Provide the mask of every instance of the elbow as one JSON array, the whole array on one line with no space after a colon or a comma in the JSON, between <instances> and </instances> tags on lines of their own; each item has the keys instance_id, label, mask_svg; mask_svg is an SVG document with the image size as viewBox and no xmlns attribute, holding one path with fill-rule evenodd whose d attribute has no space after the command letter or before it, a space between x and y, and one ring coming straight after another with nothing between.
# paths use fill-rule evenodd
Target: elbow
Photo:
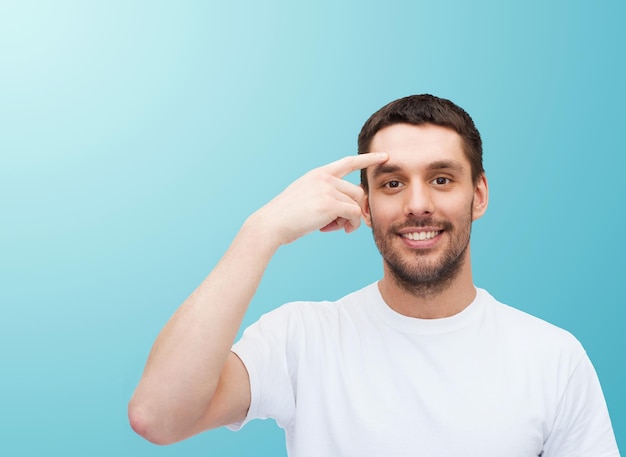
<instances>
[{"instance_id":1,"label":"elbow","mask_svg":"<svg viewBox=\"0 0 626 457\"><path fill-rule=\"evenodd\" d=\"M129 402L128 409L128 416L130 425L133 431L151 443L159 445L169 445L181 440L167 432L167 428L156 414L151 413L146 407L138 402L134 398Z\"/></svg>"}]
</instances>

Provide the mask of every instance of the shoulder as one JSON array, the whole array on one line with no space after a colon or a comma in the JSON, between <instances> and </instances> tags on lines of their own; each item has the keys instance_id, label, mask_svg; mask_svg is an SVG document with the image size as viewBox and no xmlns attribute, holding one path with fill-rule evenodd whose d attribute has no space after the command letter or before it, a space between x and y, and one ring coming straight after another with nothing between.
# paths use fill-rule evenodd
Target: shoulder
<instances>
[{"instance_id":1,"label":"shoulder","mask_svg":"<svg viewBox=\"0 0 626 457\"><path fill-rule=\"evenodd\" d=\"M535 316L497 300L486 291L478 288L480 298L486 306L486 319L491 319L505 340L511 343L524 348L535 354L540 358L546 357L563 359L563 357L568 358L572 364L577 364L585 354L584 348L575 336L566 330Z\"/></svg>"},{"instance_id":2,"label":"shoulder","mask_svg":"<svg viewBox=\"0 0 626 457\"><path fill-rule=\"evenodd\" d=\"M377 295L376 282L346 295L336 300L316 301L295 301L286 303L262 316L258 322L270 322L280 325L296 325L309 327L313 325L328 325L347 318L353 319L359 315L367 313L368 304L376 300Z\"/></svg>"},{"instance_id":3,"label":"shoulder","mask_svg":"<svg viewBox=\"0 0 626 457\"><path fill-rule=\"evenodd\" d=\"M376 284L374 283L334 301L295 301L286 303L263 315L244 331L244 336L249 338L253 335L264 335L273 340L285 340L291 345L302 339L313 340L330 340L329 336L341 329L345 329L368 319L368 303L373 303L376 298Z\"/></svg>"}]
</instances>

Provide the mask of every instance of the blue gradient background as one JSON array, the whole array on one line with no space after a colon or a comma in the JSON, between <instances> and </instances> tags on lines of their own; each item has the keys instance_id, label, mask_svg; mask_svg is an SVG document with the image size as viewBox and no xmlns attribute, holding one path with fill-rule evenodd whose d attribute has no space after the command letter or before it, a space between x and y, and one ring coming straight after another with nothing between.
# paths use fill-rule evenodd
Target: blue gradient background
<instances>
[{"instance_id":1,"label":"blue gradient background","mask_svg":"<svg viewBox=\"0 0 626 457\"><path fill-rule=\"evenodd\" d=\"M157 447L132 434L125 410L154 338L169 316L217 262L244 219L303 172L356 151L356 134L367 117L386 102L408 94L429 92L454 100L471 113L483 135L492 202L486 216L473 227L475 281L501 300L572 331L587 348L601 379L619 443L626 443L625 303L623 290L626 254L624 212L626 192L624 138L626 11L623 1L546 1L508 2L482 1L299 2L9 1L0 1L0 321L0 454L84 456L285 455L283 432L270 421L258 421L237 434L219 429L168 447ZM282 249L273 260L244 323L288 300L336 298L380 277L380 260L367 228L352 235L316 233Z\"/></svg>"}]
</instances>

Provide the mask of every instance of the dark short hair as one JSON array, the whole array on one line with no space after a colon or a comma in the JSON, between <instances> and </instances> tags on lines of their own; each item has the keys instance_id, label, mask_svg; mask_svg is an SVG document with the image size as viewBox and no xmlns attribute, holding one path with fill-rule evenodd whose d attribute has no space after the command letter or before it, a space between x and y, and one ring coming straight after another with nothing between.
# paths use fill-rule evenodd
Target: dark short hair
<instances>
[{"instance_id":1,"label":"dark short hair","mask_svg":"<svg viewBox=\"0 0 626 457\"><path fill-rule=\"evenodd\" d=\"M396 124L408 124L415 125L430 124L450 128L461 136L464 146L464 151L471 165L471 173L474 184L484 172L482 161L482 141L479 133L471 117L461 108L449 100L441 98L428 94L405 96L386 105L373 114L364 124L358 137L358 154L368 153L373 138L377 132L386 127ZM366 170L364 168L361 172L361 183L365 190L368 190Z\"/></svg>"}]
</instances>

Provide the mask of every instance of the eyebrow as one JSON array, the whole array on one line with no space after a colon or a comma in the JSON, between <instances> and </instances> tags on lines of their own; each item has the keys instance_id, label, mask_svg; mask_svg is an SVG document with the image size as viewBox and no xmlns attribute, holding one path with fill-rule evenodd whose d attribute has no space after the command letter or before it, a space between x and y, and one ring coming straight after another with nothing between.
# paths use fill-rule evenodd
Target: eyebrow
<instances>
[{"instance_id":1,"label":"eyebrow","mask_svg":"<svg viewBox=\"0 0 626 457\"><path fill-rule=\"evenodd\" d=\"M397 165L389 164L384 163L384 164L379 165L374 168L372 174L372 179L375 179L374 180L383 175L388 174L394 173L400 171L401 169L402 168Z\"/></svg>"},{"instance_id":2,"label":"eyebrow","mask_svg":"<svg viewBox=\"0 0 626 457\"><path fill-rule=\"evenodd\" d=\"M461 174L464 170L463 165L457 161L447 160L440 160L428 164L427 169L432 171L437 170L450 170ZM376 179L383 175L395 173L401 171L403 168L395 164L384 163L375 167L372 172L372 179Z\"/></svg>"},{"instance_id":3,"label":"eyebrow","mask_svg":"<svg viewBox=\"0 0 626 457\"><path fill-rule=\"evenodd\" d=\"M443 160L441 161L437 161L429 164L428 169L431 170L435 170L448 169L460 173L464 171L464 168L462 164L456 161L450 160Z\"/></svg>"}]
</instances>

